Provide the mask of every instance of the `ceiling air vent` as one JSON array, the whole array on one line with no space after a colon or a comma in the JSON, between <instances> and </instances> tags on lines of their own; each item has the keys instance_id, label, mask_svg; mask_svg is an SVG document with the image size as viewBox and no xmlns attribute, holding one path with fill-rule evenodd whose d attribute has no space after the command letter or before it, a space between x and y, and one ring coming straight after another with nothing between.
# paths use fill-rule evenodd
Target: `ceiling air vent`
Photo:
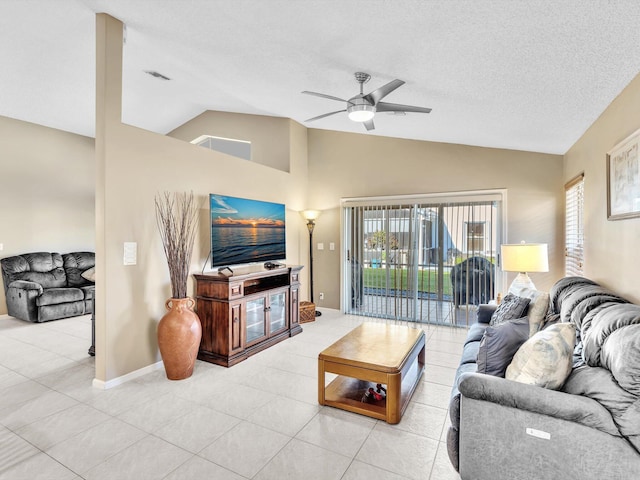
<instances>
[{"instance_id":1,"label":"ceiling air vent","mask_svg":"<svg viewBox=\"0 0 640 480\"><path fill-rule=\"evenodd\" d=\"M234 139L219 137L208 135L203 135L191 141L191 143L206 148L246 160L251 160L251 142L249 141Z\"/></svg>"},{"instance_id":2,"label":"ceiling air vent","mask_svg":"<svg viewBox=\"0 0 640 480\"><path fill-rule=\"evenodd\" d=\"M156 71L146 71L144 72L156 78L167 81L171 79L170 78Z\"/></svg>"}]
</instances>

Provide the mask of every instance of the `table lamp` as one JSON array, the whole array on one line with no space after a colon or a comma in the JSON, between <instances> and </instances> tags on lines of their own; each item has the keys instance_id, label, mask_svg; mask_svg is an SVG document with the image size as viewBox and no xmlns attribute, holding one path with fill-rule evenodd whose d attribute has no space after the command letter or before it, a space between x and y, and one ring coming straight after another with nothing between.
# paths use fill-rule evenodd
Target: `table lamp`
<instances>
[{"instance_id":1,"label":"table lamp","mask_svg":"<svg viewBox=\"0 0 640 480\"><path fill-rule=\"evenodd\" d=\"M531 289L535 290L535 286L527 272L548 272L549 268L548 263L548 248L547 244L528 244L523 242L519 244L505 244L501 245L501 254L502 270L506 272L518 272L518 274L510 286L508 292L513 294L518 295L525 289Z\"/></svg>"}]
</instances>

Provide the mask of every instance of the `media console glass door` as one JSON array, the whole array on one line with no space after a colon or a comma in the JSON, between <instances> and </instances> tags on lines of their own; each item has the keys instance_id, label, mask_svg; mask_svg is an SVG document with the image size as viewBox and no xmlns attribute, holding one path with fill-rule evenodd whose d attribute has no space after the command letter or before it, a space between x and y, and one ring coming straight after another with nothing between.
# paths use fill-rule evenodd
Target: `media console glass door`
<instances>
[{"instance_id":1,"label":"media console glass door","mask_svg":"<svg viewBox=\"0 0 640 480\"><path fill-rule=\"evenodd\" d=\"M286 312L288 303L287 302L287 296L285 291L279 291L281 292L274 293L269 296L269 324L270 326L269 331L270 335L284 329L287 325L287 317Z\"/></svg>"},{"instance_id":2,"label":"media console glass door","mask_svg":"<svg viewBox=\"0 0 640 480\"><path fill-rule=\"evenodd\" d=\"M266 317L266 297L260 297L246 301L246 344L249 344L261 338L266 336L266 327L265 323Z\"/></svg>"}]
</instances>

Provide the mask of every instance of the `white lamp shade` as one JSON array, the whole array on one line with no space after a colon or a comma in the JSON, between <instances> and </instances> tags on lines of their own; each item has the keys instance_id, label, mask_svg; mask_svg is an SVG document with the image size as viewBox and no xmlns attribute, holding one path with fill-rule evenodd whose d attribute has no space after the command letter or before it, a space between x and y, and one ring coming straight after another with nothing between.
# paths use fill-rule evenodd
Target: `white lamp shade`
<instances>
[{"instance_id":1,"label":"white lamp shade","mask_svg":"<svg viewBox=\"0 0 640 480\"><path fill-rule=\"evenodd\" d=\"M319 217L321 212L317 210L305 210L301 212L301 213L303 217L304 218L309 221L310 220L315 220Z\"/></svg>"},{"instance_id":2,"label":"white lamp shade","mask_svg":"<svg viewBox=\"0 0 640 480\"><path fill-rule=\"evenodd\" d=\"M549 272L548 259L548 249L547 244L530 244L522 243L520 244L505 244L501 245L501 254L502 270L509 272Z\"/></svg>"}]
</instances>

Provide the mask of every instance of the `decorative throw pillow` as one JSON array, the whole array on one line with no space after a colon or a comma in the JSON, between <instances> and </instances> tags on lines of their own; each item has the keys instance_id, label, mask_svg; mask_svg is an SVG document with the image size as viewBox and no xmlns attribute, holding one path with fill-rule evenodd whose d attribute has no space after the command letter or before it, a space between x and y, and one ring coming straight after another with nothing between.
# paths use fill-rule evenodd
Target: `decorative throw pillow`
<instances>
[{"instance_id":1,"label":"decorative throw pillow","mask_svg":"<svg viewBox=\"0 0 640 480\"><path fill-rule=\"evenodd\" d=\"M576 332L575 326L571 323L558 323L538 332L526 341L515 354L511 363L507 368L505 378L522 383L529 384L551 389L559 389L564 383L572 368L572 357L575 344Z\"/></svg>"},{"instance_id":2,"label":"decorative throw pillow","mask_svg":"<svg viewBox=\"0 0 640 480\"><path fill-rule=\"evenodd\" d=\"M548 293L529 288L519 290L518 297L529 298L530 302L526 314L529 318L530 331L528 336L530 337L538 331L541 330L544 325L549 306L549 295Z\"/></svg>"},{"instance_id":3,"label":"decorative throw pillow","mask_svg":"<svg viewBox=\"0 0 640 480\"><path fill-rule=\"evenodd\" d=\"M477 372L495 376L504 377L506 369L511 362L514 355L520 347L529 337L529 322L527 317L508 321L496 326L488 326L485 330L484 334L480 343L477 358Z\"/></svg>"},{"instance_id":4,"label":"decorative throw pillow","mask_svg":"<svg viewBox=\"0 0 640 480\"><path fill-rule=\"evenodd\" d=\"M496 326L508 320L517 319L522 317L525 315L525 311L530 302L530 298L522 298L510 293L504 297L503 301L496 309L491 318L490 323L491 326Z\"/></svg>"},{"instance_id":5,"label":"decorative throw pillow","mask_svg":"<svg viewBox=\"0 0 640 480\"><path fill-rule=\"evenodd\" d=\"M87 280L95 283L95 267L91 267L83 272L81 275L83 278Z\"/></svg>"}]
</instances>

